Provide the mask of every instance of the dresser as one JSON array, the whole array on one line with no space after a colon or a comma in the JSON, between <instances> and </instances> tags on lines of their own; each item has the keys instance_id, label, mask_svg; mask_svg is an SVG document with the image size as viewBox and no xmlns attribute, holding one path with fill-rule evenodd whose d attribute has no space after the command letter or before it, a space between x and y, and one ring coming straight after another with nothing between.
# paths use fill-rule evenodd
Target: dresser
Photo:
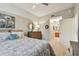
<instances>
[{"instance_id":1,"label":"dresser","mask_svg":"<svg viewBox=\"0 0 79 59\"><path fill-rule=\"evenodd\" d=\"M42 40L42 32L40 31L36 31L32 32L28 32L28 37L33 38L34 38Z\"/></svg>"}]
</instances>

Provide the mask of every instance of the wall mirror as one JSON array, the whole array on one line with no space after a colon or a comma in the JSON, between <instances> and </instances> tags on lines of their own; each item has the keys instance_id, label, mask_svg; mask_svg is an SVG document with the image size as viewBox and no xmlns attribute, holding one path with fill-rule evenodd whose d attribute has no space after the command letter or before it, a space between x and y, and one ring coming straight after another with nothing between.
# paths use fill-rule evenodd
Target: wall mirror
<instances>
[{"instance_id":1,"label":"wall mirror","mask_svg":"<svg viewBox=\"0 0 79 59\"><path fill-rule=\"evenodd\" d=\"M49 25L45 25L45 28L48 29L49 27Z\"/></svg>"}]
</instances>

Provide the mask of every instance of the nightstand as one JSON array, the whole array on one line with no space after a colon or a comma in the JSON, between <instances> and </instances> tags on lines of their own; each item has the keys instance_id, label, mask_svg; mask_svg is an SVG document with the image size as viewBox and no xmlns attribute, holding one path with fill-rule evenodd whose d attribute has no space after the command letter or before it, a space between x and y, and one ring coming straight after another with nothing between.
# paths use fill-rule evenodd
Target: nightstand
<instances>
[{"instance_id":1,"label":"nightstand","mask_svg":"<svg viewBox=\"0 0 79 59\"><path fill-rule=\"evenodd\" d=\"M28 32L28 37L33 38L39 39L42 40L42 35L41 31L36 31L32 32Z\"/></svg>"}]
</instances>

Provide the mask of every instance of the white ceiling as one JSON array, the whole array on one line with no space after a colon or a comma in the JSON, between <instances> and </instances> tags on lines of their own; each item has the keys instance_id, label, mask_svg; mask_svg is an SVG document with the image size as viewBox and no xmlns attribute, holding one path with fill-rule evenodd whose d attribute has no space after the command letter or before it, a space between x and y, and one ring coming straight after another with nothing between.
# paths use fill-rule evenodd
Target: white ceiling
<instances>
[{"instance_id":1,"label":"white ceiling","mask_svg":"<svg viewBox=\"0 0 79 59\"><path fill-rule=\"evenodd\" d=\"M58 12L63 10L66 9L73 7L74 4L70 3L51 3L47 6L44 5L39 3L40 4L28 3L16 3L13 5L15 5L20 8L21 8L26 11L27 11L32 14L38 17L40 17L51 14L52 13ZM37 5L36 6L33 10L32 8L33 5Z\"/></svg>"},{"instance_id":2,"label":"white ceiling","mask_svg":"<svg viewBox=\"0 0 79 59\"><path fill-rule=\"evenodd\" d=\"M0 12L3 11L4 12L5 10L5 12L17 15L24 17L28 19L36 21L37 20L43 16L44 16L48 17L45 15L50 15L56 12L58 12L69 8L73 7L74 4L70 3L62 3L64 4L60 3L55 4L57 3L52 3L48 5L50 6L47 6L40 4L37 5L36 8L32 9L32 6L36 3L0 3Z\"/></svg>"}]
</instances>

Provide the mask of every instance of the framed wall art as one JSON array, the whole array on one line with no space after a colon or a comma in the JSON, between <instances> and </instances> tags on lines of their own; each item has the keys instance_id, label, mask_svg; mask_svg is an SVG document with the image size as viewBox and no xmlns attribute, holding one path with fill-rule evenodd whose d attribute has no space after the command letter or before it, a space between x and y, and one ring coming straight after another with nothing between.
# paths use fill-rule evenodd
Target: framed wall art
<instances>
[{"instance_id":1,"label":"framed wall art","mask_svg":"<svg viewBox=\"0 0 79 59\"><path fill-rule=\"evenodd\" d=\"M15 28L15 17L8 15L0 13L0 28Z\"/></svg>"}]
</instances>

